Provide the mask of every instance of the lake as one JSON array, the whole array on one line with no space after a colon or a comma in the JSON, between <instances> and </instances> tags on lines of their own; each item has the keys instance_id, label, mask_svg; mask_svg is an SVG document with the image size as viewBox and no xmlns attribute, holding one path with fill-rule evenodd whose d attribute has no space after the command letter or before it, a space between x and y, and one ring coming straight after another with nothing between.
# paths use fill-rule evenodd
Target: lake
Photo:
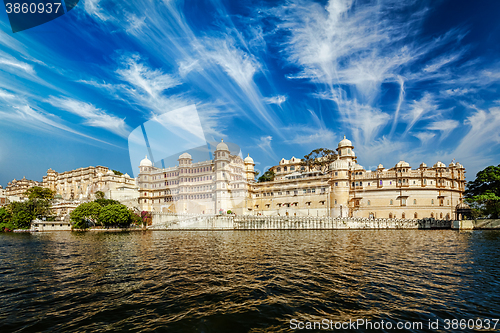
<instances>
[{"instance_id":1,"label":"lake","mask_svg":"<svg viewBox=\"0 0 500 333\"><path fill-rule=\"evenodd\" d=\"M110 233L77 233L63 232L24 234L0 234L0 331L5 332L162 331L175 332L290 332L294 328L303 328L307 332L329 330L354 331L352 324L357 323L356 331L391 331L386 325L406 327L408 332L435 331L470 331L477 329L493 328L495 318L500 319L500 231L402 230L262 230L205 232L161 231Z\"/></svg>"}]
</instances>

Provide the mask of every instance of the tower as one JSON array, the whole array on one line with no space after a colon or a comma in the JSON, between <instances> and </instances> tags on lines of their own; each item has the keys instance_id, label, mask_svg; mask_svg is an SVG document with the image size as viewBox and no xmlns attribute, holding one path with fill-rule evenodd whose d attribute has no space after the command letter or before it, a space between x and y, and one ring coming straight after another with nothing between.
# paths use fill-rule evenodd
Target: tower
<instances>
[{"instance_id":1,"label":"tower","mask_svg":"<svg viewBox=\"0 0 500 333\"><path fill-rule=\"evenodd\" d=\"M350 176L349 174L351 166L356 162L356 158L351 141L345 138L339 142L337 150L339 158L330 164L331 177L329 182L331 186L330 197L330 216L335 217L349 217L349 212Z\"/></svg>"},{"instance_id":2,"label":"tower","mask_svg":"<svg viewBox=\"0 0 500 333\"><path fill-rule=\"evenodd\" d=\"M217 145L214 153L215 183L215 213L218 214L219 212L226 211L231 209L230 196L228 190L229 186L229 174L230 152L227 145L223 141L221 138L221 142Z\"/></svg>"}]
</instances>

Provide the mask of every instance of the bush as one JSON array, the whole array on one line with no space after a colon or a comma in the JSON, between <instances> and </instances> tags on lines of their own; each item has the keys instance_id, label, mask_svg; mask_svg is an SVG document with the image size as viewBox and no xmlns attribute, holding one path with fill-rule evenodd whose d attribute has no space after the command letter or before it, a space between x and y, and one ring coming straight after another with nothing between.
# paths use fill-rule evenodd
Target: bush
<instances>
[{"instance_id":1,"label":"bush","mask_svg":"<svg viewBox=\"0 0 500 333\"><path fill-rule=\"evenodd\" d=\"M112 226L116 225L121 226L129 226L132 221L132 215L128 208L124 205L120 204L115 204L113 205L108 205L102 208L99 215L99 221L105 226Z\"/></svg>"},{"instance_id":2,"label":"bush","mask_svg":"<svg viewBox=\"0 0 500 333\"><path fill-rule=\"evenodd\" d=\"M74 228L83 229L88 228L88 220L95 224L99 224L99 215L102 208L98 203L94 202L85 203L81 204L74 210L70 214L71 221L74 223Z\"/></svg>"}]
</instances>

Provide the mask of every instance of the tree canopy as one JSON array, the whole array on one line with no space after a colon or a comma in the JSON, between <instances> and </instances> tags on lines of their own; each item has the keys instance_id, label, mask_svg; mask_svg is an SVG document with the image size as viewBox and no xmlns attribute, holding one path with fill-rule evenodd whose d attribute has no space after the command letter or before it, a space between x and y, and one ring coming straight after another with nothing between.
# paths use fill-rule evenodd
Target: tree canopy
<instances>
[{"instance_id":1,"label":"tree canopy","mask_svg":"<svg viewBox=\"0 0 500 333\"><path fill-rule=\"evenodd\" d=\"M124 205L119 204L117 205L108 205L102 208L99 215L99 220L104 226L123 225L128 225L132 222L132 218L130 210Z\"/></svg>"},{"instance_id":2,"label":"tree canopy","mask_svg":"<svg viewBox=\"0 0 500 333\"><path fill-rule=\"evenodd\" d=\"M102 191L97 191L95 194L95 198L98 199L104 199L105 197L105 193Z\"/></svg>"},{"instance_id":3,"label":"tree canopy","mask_svg":"<svg viewBox=\"0 0 500 333\"><path fill-rule=\"evenodd\" d=\"M80 229L84 229L88 227L88 222L95 224L99 224L99 220L98 220L100 212L102 208L98 203L94 202L90 202L88 203L82 203L70 213L70 217L72 222L74 222L74 227Z\"/></svg>"},{"instance_id":4,"label":"tree canopy","mask_svg":"<svg viewBox=\"0 0 500 333\"><path fill-rule=\"evenodd\" d=\"M24 194L31 200L34 199L39 199L50 200L54 199L55 193L55 192L47 188L44 188L37 186L30 188L26 190Z\"/></svg>"},{"instance_id":5,"label":"tree canopy","mask_svg":"<svg viewBox=\"0 0 500 333\"><path fill-rule=\"evenodd\" d=\"M496 166L489 166L483 170L477 173L475 180L467 183L467 188L464 194L466 200L479 215L492 218L500 218L500 165Z\"/></svg>"},{"instance_id":6,"label":"tree canopy","mask_svg":"<svg viewBox=\"0 0 500 333\"><path fill-rule=\"evenodd\" d=\"M305 155L300 165L307 167L308 171L313 170L319 170L325 172L328 168L329 164L337 159L337 153L333 150L325 148L319 148L311 151L309 154Z\"/></svg>"},{"instance_id":7,"label":"tree canopy","mask_svg":"<svg viewBox=\"0 0 500 333\"><path fill-rule=\"evenodd\" d=\"M264 172L264 174L258 178L258 182L264 182L273 181L275 177L275 175L274 171L270 170L267 170L269 171Z\"/></svg>"}]
</instances>

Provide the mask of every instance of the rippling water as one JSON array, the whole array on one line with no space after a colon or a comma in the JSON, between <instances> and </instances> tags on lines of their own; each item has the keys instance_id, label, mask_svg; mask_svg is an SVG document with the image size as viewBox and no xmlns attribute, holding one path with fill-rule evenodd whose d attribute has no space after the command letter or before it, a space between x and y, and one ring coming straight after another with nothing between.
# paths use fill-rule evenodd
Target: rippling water
<instances>
[{"instance_id":1,"label":"rippling water","mask_svg":"<svg viewBox=\"0 0 500 333\"><path fill-rule=\"evenodd\" d=\"M444 319L500 318L500 231L476 231L472 232L404 230L362 230L284 231L270 230L266 231L189 232L74 233L0 234L0 332L160 331L177 332L289 332L292 318L304 322L326 319L335 322L361 319L392 322L421 321L426 331L428 321L438 319L442 328Z\"/></svg>"}]
</instances>

